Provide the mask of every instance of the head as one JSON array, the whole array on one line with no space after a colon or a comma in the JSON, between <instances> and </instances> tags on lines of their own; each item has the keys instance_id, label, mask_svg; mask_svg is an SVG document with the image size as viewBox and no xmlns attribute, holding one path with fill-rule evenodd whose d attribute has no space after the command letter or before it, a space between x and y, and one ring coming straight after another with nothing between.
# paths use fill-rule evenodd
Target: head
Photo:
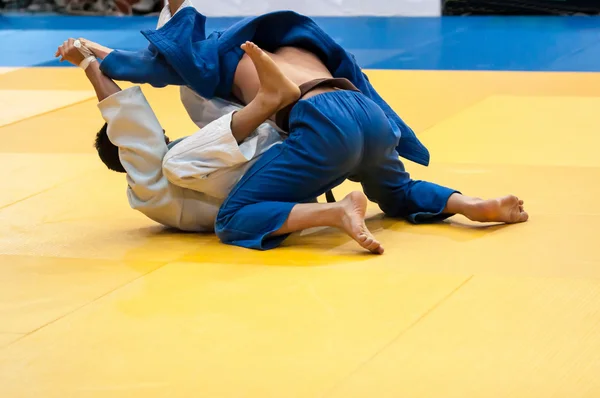
<instances>
[{"instance_id":1,"label":"head","mask_svg":"<svg viewBox=\"0 0 600 398\"><path fill-rule=\"evenodd\" d=\"M111 170L118 172L125 173L126 171L120 161L118 147L113 144L109 139L107 133L107 125L106 122L97 134L94 145L102 162ZM165 134L165 142L169 145L169 139Z\"/></svg>"}]
</instances>

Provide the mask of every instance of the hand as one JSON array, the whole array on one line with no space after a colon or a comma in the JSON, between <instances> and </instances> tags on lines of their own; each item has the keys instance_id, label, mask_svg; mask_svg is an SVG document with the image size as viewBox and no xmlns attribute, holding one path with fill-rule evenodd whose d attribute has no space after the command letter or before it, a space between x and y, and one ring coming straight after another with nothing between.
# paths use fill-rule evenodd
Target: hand
<instances>
[{"instance_id":1,"label":"hand","mask_svg":"<svg viewBox=\"0 0 600 398\"><path fill-rule=\"evenodd\" d=\"M79 39L83 46L87 47L96 57L102 60L109 54L114 50L109 48L108 48L83 38Z\"/></svg>"},{"instance_id":2,"label":"hand","mask_svg":"<svg viewBox=\"0 0 600 398\"><path fill-rule=\"evenodd\" d=\"M71 38L66 41L60 46L58 48L57 52L55 53L55 57L61 57L60 62L67 61L76 66L78 66L84 59L84 57L74 45L75 39Z\"/></svg>"}]
</instances>

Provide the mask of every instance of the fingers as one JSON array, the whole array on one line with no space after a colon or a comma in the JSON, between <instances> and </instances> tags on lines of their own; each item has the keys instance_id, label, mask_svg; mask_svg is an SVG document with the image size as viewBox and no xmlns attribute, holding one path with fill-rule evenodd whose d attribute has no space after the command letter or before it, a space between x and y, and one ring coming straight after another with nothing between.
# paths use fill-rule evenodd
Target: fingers
<instances>
[{"instance_id":1,"label":"fingers","mask_svg":"<svg viewBox=\"0 0 600 398\"><path fill-rule=\"evenodd\" d=\"M64 48L66 41L64 43L58 47L56 53L55 52L55 57L61 57L60 62L63 62L64 58Z\"/></svg>"},{"instance_id":2,"label":"fingers","mask_svg":"<svg viewBox=\"0 0 600 398\"><path fill-rule=\"evenodd\" d=\"M75 40L76 39L70 38L69 39L64 41L62 45L60 45L55 53L54 57L61 57L60 62L64 62L66 60L65 57L68 52L74 48L74 44Z\"/></svg>"},{"instance_id":3,"label":"fingers","mask_svg":"<svg viewBox=\"0 0 600 398\"><path fill-rule=\"evenodd\" d=\"M76 39L70 38L66 40L65 40L58 48L54 54L55 57L61 56L64 58L65 54L69 52L69 50L70 50L76 46L74 44Z\"/></svg>"},{"instance_id":4,"label":"fingers","mask_svg":"<svg viewBox=\"0 0 600 398\"><path fill-rule=\"evenodd\" d=\"M64 42L62 45L58 46L56 53L55 52L55 57L58 57L60 55L64 45Z\"/></svg>"}]
</instances>

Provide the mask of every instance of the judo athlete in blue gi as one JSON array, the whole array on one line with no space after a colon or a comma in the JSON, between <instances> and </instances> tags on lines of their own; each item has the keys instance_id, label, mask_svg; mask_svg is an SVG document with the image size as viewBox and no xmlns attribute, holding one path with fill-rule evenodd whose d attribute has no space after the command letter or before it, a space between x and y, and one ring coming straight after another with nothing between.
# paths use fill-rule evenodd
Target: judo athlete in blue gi
<instances>
[{"instance_id":1,"label":"judo athlete in blue gi","mask_svg":"<svg viewBox=\"0 0 600 398\"><path fill-rule=\"evenodd\" d=\"M341 204L308 203L347 179L360 182L368 199L378 204L387 216L404 218L414 223L435 222L460 212L474 221L522 222L528 219L521 200L511 195L497 199L485 200L464 196L455 190L428 182L411 180L398 155L423 165L429 165L429 154L414 133L376 92L351 55L342 48L309 18L292 12L277 12L243 20L224 31L205 36L205 18L192 7L177 8L173 16L161 29L142 32L151 44L141 52L111 51L101 63L102 72L112 78L157 86L186 85L205 98L236 99L246 104L255 97L261 82L269 76L260 76L249 62L240 46L249 40L266 50L255 47L256 57L267 57L273 65L270 73L282 73L303 91L299 101L277 115L278 124L289 131L289 136L282 144L273 146L254 164L236 185L220 208L215 225L216 234L225 243L261 250L277 247L292 232L320 225L329 225L342 228L362 246L376 254L384 250L363 223L367 200L362 193L356 192L345 198Z\"/></svg>"}]
</instances>

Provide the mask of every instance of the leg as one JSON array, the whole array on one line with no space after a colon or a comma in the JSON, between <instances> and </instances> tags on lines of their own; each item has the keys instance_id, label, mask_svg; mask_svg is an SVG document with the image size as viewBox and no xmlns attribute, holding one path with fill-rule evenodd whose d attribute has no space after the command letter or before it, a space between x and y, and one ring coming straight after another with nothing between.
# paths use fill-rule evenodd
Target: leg
<instances>
[{"instance_id":1,"label":"leg","mask_svg":"<svg viewBox=\"0 0 600 398\"><path fill-rule=\"evenodd\" d=\"M448 198L457 191L434 184L422 181L413 181L405 170L396 150L399 137L393 131L386 116L381 109L371 100L364 98L362 106L365 111L363 130L365 134L365 147L363 160L357 171L350 179L361 183L365 193L370 200L378 204L385 214L392 217L403 217L414 223L442 220L452 215L444 213Z\"/></svg>"},{"instance_id":2,"label":"leg","mask_svg":"<svg viewBox=\"0 0 600 398\"><path fill-rule=\"evenodd\" d=\"M406 171L395 149L398 141L386 140L386 135L380 131L391 130L390 124L381 122L378 126L377 121L385 118L380 109L369 100L363 105L373 119L364 127L366 141L364 159L357 174L349 177L356 181L360 181L368 198L379 205L386 214L393 217L402 217L413 223L440 221L456 213L462 214L475 221L488 222L492 221L510 223L527 221L528 215L523 209L523 202L513 195L486 201L465 196L454 190L428 182L412 180Z\"/></svg>"},{"instance_id":3,"label":"leg","mask_svg":"<svg viewBox=\"0 0 600 398\"><path fill-rule=\"evenodd\" d=\"M279 110L293 102L297 101L300 96L300 92L299 87L283 75L272 59L258 47L252 43L247 42L240 47L249 55L256 69L260 83L260 88L255 98L245 107L233 115L231 125L232 132L238 143L242 142L245 139L263 123Z\"/></svg>"},{"instance_id":4,"label":"leg","mask_svg":"<svg viewBox=\"0 0 600 398\"><path fill-rule=\"evenodd\" d=\"M360 181L367 196L370 200L378 204L381 209L387 216L404 218L414 224L440 221L453 215L452 209L447 209L446 205L450 197L458 193L454 190L428 182L412 180L406 171L395 150L385 158L377 165L363 169L357 176L352 176L353 180Z\"/></svg>"},{"instance_id":5,"label":"leg","mask_svg":"<svg viewBox=\"0 0 600 398\"><path fill-rule=\"evenodd\" d=\"M274 248L280 244L289 233L309 227L328 225L344 229L364 247L377 252L381 250L364 225L364 213L367 202L354 194L338 204L305 205L309 200L318 196L342 182L358 165L362 156L364 138L351 113L344 110L350 96L345 93L328 93L300 101L294 108L290 116L290 137L281 144L271 148L254 164L235 187L221 207L215 225L215 232L224 243L262 250ZM349 206L358 202L357 210L344 212L334 206ZM349 214L346 222L331 221L341 214Z\"/></svg>"},{"instance_id":6,"label":"leg","mask_svg":"<svg viewBox=\"0 0 600 398\"><path fill-rule=\"evenodd\" d=\"M461 214L473 221L515 223L527 221L528 215L523 208L523 201L512 195L490 200L485 200L465 196L458 192L429 182L411 180L395 151L388 159L375 167L363 170L361 174L352 178L361 181L363 188L369 199L379 204L381 209L388 215L392 217L402 217L413 223L419 223L440 221L455 214Z\"/></svg>"},{"instance_id":7,"label":"leg","mask_svg":"<svg viewBox=\"0 0 600 398\"><path fill-rule=\"evenodd\" d=\"M381 245L369 231L364 221L368 199L362 192L354 191L346 196L342 201L335 203L317 204L298 204L293 207L287 219L280 229L271 234L271 236L279 236L288 234L310 228L325 226L341 229L345 232L364 248L376 254L383 254L384 249Z\"/></svg>"}]
</instances>

